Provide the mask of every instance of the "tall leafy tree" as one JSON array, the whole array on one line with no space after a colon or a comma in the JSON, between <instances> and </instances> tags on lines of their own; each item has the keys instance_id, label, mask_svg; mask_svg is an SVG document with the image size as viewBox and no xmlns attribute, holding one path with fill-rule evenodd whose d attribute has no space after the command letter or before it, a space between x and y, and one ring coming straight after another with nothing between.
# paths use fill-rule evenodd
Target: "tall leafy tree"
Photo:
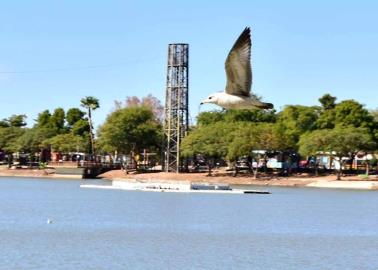
<instances>
[{"instance_id":1,"label":"tall leafy tree","mask_svg":"<svg viewBox=\"0 0 378 270\"><path fill-rule=\"evenodd\" d=\"M254 122L256 123L261 122L265 122L272 123L276 122L276 111L274 110L269 111L261 110L226 110L224 118L226 122L233 122L237 121L250 122Z\"/></svg>"},{"instance_id":2,"label":"tall leafy tree","mask_svg":"<svg viewBox=\"0 0 378 270\"><path fill-rule=\"evenodd\" d=\"M299 138L304 132L315 130L317 127L316 122L319 116L319 107L313 106L311 107L299 105L290 105L285 107L283 111L278 114L277 124L284 130L287 137L291 144L292 149L296 149Z\"/></svg>"},{"instance_id":3,"label":"tall leafy tree","mask_svg":"<svg viewBox=\"0 0 378 270\"><path fill-rule=\"evenodd\" d=\"M371 130L375 128L374 118L372 114L366 109L365 109L363 105L358 102L354 100L344 100L332 107L330 107L326 110L324 110L317 121L318 128L322 129L326 128L331 129L337 126L367 127Z\"/></svg>"},{"instance_id":4,"label":"tall leafy tree","mask_svg":"<svg viewBox=\"0 0 378 270\"><path fill-rule=\"evenodd\" d=\"M256 122L254 123L263 122L272 123L276 122L276 110L269 111L259 110L228 110L226 111L215 111L201 112L197 117L197 123L199 126L213 124L220 121L231 122Z\"/></svg>"},{"instance_id":5,"label":"tall leafy tree","mask_svg":"<svg viewBox=\"0 0 378 270\"><path fill-rule=\"evenodd\" d=\"M228 144L232 141L233 135L235 130L237 130L240 124L238 123L226 123L221 121L213 124L199 127L190 132L188 136L184 137L181 145L182 157L192 157L196 154L201 154L209 158L211 157L218 158L225 158L228 153Z\"/></svg>"},{"instance_id":6,"label":"tall leafy tree","mask_svg":"<svg viewBox=\"0 0 378 270\"><path fill-rule=\"evenodd\" d=\"M299 144L299 151L303 156L315 155L319 152L327 152L332 158L336 158L340 164L339 168L335 167L337 176L337 181L341 179L342 168L344 164L344 160L343 157L348 157L353 158L360 151L370 151L375 149L376 145L369 130L365 128L358 128L350 126L348 127L340 127L342 126L331 129L316 130L302 135Z\"/></svg>"},{"instance_id":7,"label":"tall leafy tree","mask_svg":"<svg viewBox=\"0 0 378 270\"><path fill-rule=\"evenodd\" d=\"M81 100L81 106L87 109L88 122L90 131L90 137L91 149L91 153L95 155L95 148L94 139L93 128L92 115L92 111L97 109L100 107L99 100L96 98L92 96L88 96L82 99Z\"/></svg>"},{"instance_id":8,"label":"tall leafy tree","mask_svg":"<svg viewBox=\"0 0 378 270\"><path fill-rule=\"evenodd\" d=\"M344 100L335 106L335 126L347 126L362 127L366 127L371 128L374 119L367 109L365 109L363 105L358 102L354 100Z\"/></svg>"},{"instance_id":9,"label":"tall leafy tree","mask_svg":"<svg viewBox=\"0 0 378 270\"><path fill-rule=\"evenodd\" d=\"M224 121L225 116L225 112L223 111L204 111L206 112L201 112L197 117L197 125L200 126L204 126L216 123L217 122Z\"/></svg>"},{"instance_id":10,"label":"tall leafy tree","mask_svg":"<svg viewBox=\"0 0 378 270\"><path fill-rule=\"evenodd\" d=\"M73 127L72 126L79 121L84 119L85 113L78 108L71 108L67 111L66 116L66 120L69 127Z\"/></svg>"},{"instance_id":11,"label":"tall leafy tree","mask_svg":"<svg viewBox=\"0 0 378 270\"><path fill-rule=\"evenodd\" d=\"M23 127L27 125L26 120L27 116L24 114L20 114L22 115L12 115L12 116L8 118L8 123L9 121L10 126L15 127Z\"/></svg>"},{"instance_id":12,"label":"tall leafy tree","mask_svg":"<svg viewBox=\"0 0 378 270\"><path fill-rule=\"evenodd\" d=\"M151 94L148 94L148 95L140 99L139 97L135 96L131 96L127 97L125 101L115 101L115 108L116 110L128 107L138 107L143 106L147 107L151 109L155 117L161 122L163 121L164 113L164 107L159 99Z\"/></svg>"},{"instance_id":13,"label":"tall leafy tree","mask_svg":"<svg viewBox=\"0 0 378 270\"><path fill-rule=\"evenodd\" d=\"M71 127L71 130L69 131L75 135L88 137L88 140L91 141L89 137L90 133L90 129L89 124L87 120L82 119L78 121Z\"/></svg>"},{"instance_id":14,"label":"tall leafy tree","mask_svg":"<svg viewBox=\"0 0 378 270\"><path fill-rule=\"evenodd\" d=\"M145 149L155 150L160 149L162 128L160 123L156 118L150 108L143 106L134 106L118 109L111 113L107 118L104 124L100 128L98 132L99 136L98 140L99 144L104 151L111 152L115 151L126 154L133 150L137 153L141 153Z\"/></svg>"},{"instance_id":15,"label":"tall leafy tree","mask_svg":"<svg viewBox=\"0 0 378 270\"><path fill-rule=\"evenodd\" d=\"M337 98L328 94L326 94L319 98L319 102L321 103L323 110L330 110L334 108L335 108L336 104L336 102L335 104Z\"/></svg>"},{"instance_id":16,"label":"tall leafy tree","mask_svg":"<svg viewBox=\"0 0 378 270\"><path fill-rule=\"evenodd\" d=\"M378 122L378 109L374 109L376 110L371 110L370 113L373 117L376 122Z\"/></svg>"},{"instance_id":17,"label":"tall leafy tree","mask_svg":"<svg viewBox=\"0 0 378 270\"><path fill-rule=\"evenodd\" d=\"M46 127L50 125L51 123L51 114L49 110L44 110L43 112L39 113L36 122L36 126L39 127Z\"/></svg>"},{"instance_id":18,"label":"tall leafy tree","mask_svg":"<svg viewBox=\"0 0 378 270\"><path fill-rule=\"evenodd\" d=\"M53 137L59 134L67 132L65 128L65 114L63 108L58 108L54 110L52 115L49 110L45 110L38 114L35 125L31 128L26 130L17 140L17 147L18 151L31 153L35 153L40 152L43 150L49 150L50 146L44 143L48 139Z\"/></svg>"},{"instance_id":19,"label":"tall leafy tree","mask_svg":"<svg viewBox=\"0 0 378 270\"><path fill-rule=\"evenodd\" d=\"M54 151L67 153L70 152L77 152L75 151L83 152L87 151L88 147L88 140L86 140L86 138L82 136L78 136L71 133L68 133L64 134L60 134L51 138L50 138L42 143L47 144L51 146L51 147Z\"/></svg>"},{"instance_id":20,"label":"tall leafy tree","mask_svg":"<svg viewBox=\"0 0 378 270\"><path fill-rule=\"evenodd\" d=\"M0 150L10 153L16 152L18 151L18 147L17 140L24 134L26 130L25 128L17 127L0 127Z\"/></svg>"},{"instance_id":21,"label":"tall leafy tree","mask_svg":"<svg viewBox=\"0 0 378 270\"><path fill-rule=\"evenodd\" d=\"M238 129L232 134L233 138L228 147L228 153L227 157L231 160L234 160L238 157L245 155L250 155L253 150L265 150L270 151L281 150L285 150L290 147L286 140L284 131L277 125L270 123L250 123L248 124L240 125Z\"/></svg>"},{"instance_id":22,"label":"tall leafy tree","mask_svg":"<svg viewBox=\"0 0 378 270\"><path fill-rule=\"evenodd\" d=\"M23 127L27 125L26 120L27 116L25 114L21 114L19 115L13 115L0 121L0 127Z\"/></svg>"},{"instance_id":23,"label":"tall leafy tree","mask_svg":"<svg viewBox=\"0 0 378 270\"><path fill-rule=\"evenodd\" d=\"M213 124L202 126L197 128L190 132L188 136L184 137L181 146L181 156L185 158L189 158L193 157L197 154L200 154L204 156L208 164L209 174L211 174L211 168L213 165L213 160L217 158L225 158L228 153L228 146L232 139L233 132L237 129L240 123L228 123L220 121Z\"/></svg>"},{"instance_id":24,"label":"tall leafy tree","mask_svg":"<svg viewBox=\"0 0 378 270\"><path fill-rule=\"evenodd\" d=\"M65 131L65 112L63 108L56 108L50 118L50 125L55 129L57 134L66 132Z\"/></svg>"}]
</instances>

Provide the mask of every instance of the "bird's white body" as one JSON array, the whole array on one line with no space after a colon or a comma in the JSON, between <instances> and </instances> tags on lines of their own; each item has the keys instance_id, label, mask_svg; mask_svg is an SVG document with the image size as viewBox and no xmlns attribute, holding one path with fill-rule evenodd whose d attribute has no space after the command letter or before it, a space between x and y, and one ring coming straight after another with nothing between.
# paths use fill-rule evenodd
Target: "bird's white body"
<instances>
[{"instance_id":1,"label":"bird's white body","mask_svg":"<svg viewBox=\"0 0 378 270\"><path fill-rule=\"evenodd\" d=\"M251 44L250 29L247 27L242 33L237 40L228 55L225 63L225 67L227 79L226 87L224 92L216 93L211 95L206 99L201 102L201 104L208 103L215 104L225 109L254 109L258 108L263 109L273 109L273 104L262 102L251 93L252 79L252 71L250 62L251 52Z\"/></svg>"},{"instance_id":2,"label":"bird's white body","mask_svg":"<svg viewBox=\"0 0 378 270\"><path fill-rule=\"evenodd\" d=\"M234 95L231 95L224 92L218 92L220 93L215 93L211 95L206 99L201 102L204 103L212 103L217 105L225 109L252 109L259 108L263 103L258 100L252 96L250 97Z\"/></svg>"}]
</instances>

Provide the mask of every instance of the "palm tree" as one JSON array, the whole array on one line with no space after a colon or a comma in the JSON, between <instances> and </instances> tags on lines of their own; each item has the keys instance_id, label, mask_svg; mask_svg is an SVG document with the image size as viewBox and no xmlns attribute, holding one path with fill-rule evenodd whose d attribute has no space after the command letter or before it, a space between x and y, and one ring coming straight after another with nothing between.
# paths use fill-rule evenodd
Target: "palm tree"
<instances>
[{"instance_id":1,"label":"palm tree","mask_svg":"<svg viewBox=\"0 0 378 270\"><path fill-rule=\"evenodd\" d=\"M81 99L81 106L87 109L88 117L88 122L90 130L90 134L91 152L94 156L95 155L94 140L93 132L92 117L92 111L95 110L100 107L99 102L99 100L95 97L91 96L87 96L87 97Z\"/></svg>"}]
</instances>

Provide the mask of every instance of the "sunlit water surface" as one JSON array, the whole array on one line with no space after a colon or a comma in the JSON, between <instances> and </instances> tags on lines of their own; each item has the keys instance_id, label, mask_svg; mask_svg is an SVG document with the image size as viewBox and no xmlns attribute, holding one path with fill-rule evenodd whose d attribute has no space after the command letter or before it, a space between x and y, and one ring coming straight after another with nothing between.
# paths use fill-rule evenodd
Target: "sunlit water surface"
<instances>
[{"instance_id":1,"label":"sunlit water surface","mask_svg":"<svg viewBox=\"0 0 378 270\"><path fill-rule=\"evenodd\" d=\"M378 192L372 191L329 190L298 188L268 188L272 195L190 194L84 189L79 188L80 182L71 180L57 180L0 178L0 269L232 269L378 269ZM53 222L48 225L48 218Z\"/></svg>"}]
</instances>

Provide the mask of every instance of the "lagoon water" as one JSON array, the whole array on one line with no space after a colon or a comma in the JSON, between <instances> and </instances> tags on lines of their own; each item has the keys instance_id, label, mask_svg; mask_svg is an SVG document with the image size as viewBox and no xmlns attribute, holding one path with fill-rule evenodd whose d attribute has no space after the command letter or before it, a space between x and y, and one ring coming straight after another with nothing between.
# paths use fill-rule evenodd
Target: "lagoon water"
<instances>
[{"instance_id":1,"label":"lagoon water","mask_svg":"<svg viewBox=\"0 0 378 270\"><path fill-rule=\"evenodd\" d=\"M79 189L80 181L58 180L0 178L0 269L191 269L378 269L378 191L366 191L332 190L297 188L268 188L272 195L188 194L85 189ZM47 224L49 218L53 223Z\"/></svg>"}]
</instances>

